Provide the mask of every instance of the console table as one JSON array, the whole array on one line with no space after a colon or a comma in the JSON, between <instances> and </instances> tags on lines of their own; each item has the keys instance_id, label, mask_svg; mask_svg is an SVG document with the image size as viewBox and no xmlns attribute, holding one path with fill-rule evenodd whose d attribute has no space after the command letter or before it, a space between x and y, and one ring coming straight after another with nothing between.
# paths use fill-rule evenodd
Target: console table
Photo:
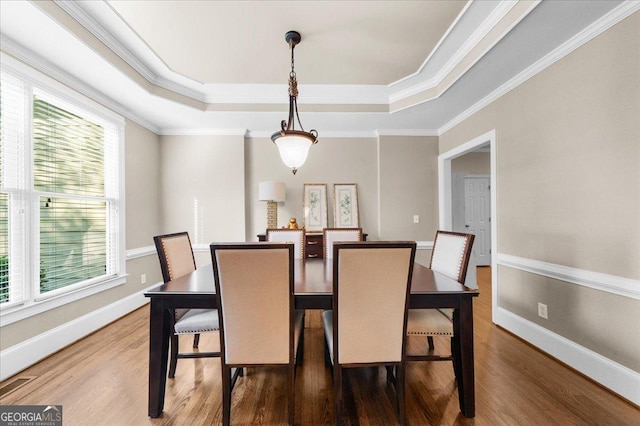
<instances>
[{"instance_id":1,"label":"console table","mask_svg":"<svg viewBox=\"0 0 640 426\"><path fill-rule=\"evenodd\" d=\"M306 245L305 246L305 258L324 258L323 235L322 233L306 233L305 236ZM259 241L263 242L266 241L266 234L258 234L257 236ZM363 240L366 241L368 234L363 233Z\"/></svg>"}]
</instances>

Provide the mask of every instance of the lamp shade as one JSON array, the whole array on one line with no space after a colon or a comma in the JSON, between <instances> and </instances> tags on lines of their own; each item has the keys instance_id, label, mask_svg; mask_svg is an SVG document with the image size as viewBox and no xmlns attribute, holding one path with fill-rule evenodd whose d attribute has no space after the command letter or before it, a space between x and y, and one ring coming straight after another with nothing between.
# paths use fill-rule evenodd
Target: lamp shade
<instances>
[{"instance_id":1,"label":"lamp shade","mask_svg":"<svg viewBox=\"0 0 640 426\"><path fill-rule=\"evenodd\" d=\"M275 142L282 160L285 165L290 168L296 169L302 166L306 161L310 147L314 143L307 137L303 137L295 135L286 135L278 138Z\"/></svg>"},{"instance_id":2,"label":"lamp shade","mask_svg":"<svg viewBox=\"0 0 640 426\"><path fill-rule=\"evenodd\" d=\"M284 182L278 182L269 181L265 182L259 182L259 201L265 201L284 202L286 195L286 188Z\"/></svg>"}]
</instances>

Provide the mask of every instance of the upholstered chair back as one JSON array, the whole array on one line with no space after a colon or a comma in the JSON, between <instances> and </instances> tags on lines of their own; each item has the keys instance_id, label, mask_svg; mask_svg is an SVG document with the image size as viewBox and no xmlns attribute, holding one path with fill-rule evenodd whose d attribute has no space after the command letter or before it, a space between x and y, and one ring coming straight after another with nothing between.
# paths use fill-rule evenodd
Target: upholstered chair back
<instances>
[{"instance_id":1,"label":"upholstered chair back","mask_svg":"<svg viewBox=\"0 0 640 426\"><path fill-rule=\"evenodd\" d=\"M472 246L474 239L474 235L444 231L437 231L431 257L430 268L458 281L464 283L466 276Z\"/></svg>"},{"instance_id":2,"label":"upholstered chair back","mask_svg":"<svg viewBox=\"0 0 640 426\"><path fill-rule=\"evenodd\" d=\"M291 325L293 321L293 257L294 243L237 243L235 244L212 244L211 249L214 272L214 280L218 305L223 362L227 365L278 364L288 364L293 354L293 331Z\"/></svg>"},{"instance_id":3,"label":"upholstered chair back","mask_svg":"<svg viewBox=\"0 0 640 426\"><path fill-rule=\"evenodd\" d=\"M304 229L267 229L266 238L268 242L290 242L294 243L294 259L304 259L305 233Z\"/></svg>"},{"instance_id":4,"label":"upholstered chair back","mask_svg":"<svg viewBox=\"0 0 640 426\"><path fill-rule=\"evenodd\" d=\"M337 364L399 362L403 359L406 330L406 319L416 242L369 242L351 243L337 242L335 246L334 277L334 345L337 345Z\"/></svg>"},{"instance_id":5,"label":"upholstered chair back","mask_svg":"<svg viewBox=\"0 0 640 426\"><path fill-rule=\"evenodd\" d=\"M340 241L362 241L363 237L361 228L325 228L323 231L323 239L324 255L327 260L333 258L333 243Z\"/></svg>"},{"instance_id":6,"label":"upholstered chair back","mask_svg":"<svg viewBox=\"0 0 640 426\"><path fill-rule=\"evenodd\" d=\"M156 236L154 240L159 257L163 278L165 283L194 271L196 267L195 261L188 233L185 232Z\"/></svg>"}]
</instances>

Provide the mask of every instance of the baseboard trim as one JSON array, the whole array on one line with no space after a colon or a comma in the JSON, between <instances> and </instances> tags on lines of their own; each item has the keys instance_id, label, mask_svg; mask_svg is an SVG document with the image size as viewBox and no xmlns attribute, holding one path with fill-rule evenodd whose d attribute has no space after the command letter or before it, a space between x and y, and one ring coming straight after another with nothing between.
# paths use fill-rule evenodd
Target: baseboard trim
<instances>
[{"instance_id":1,"label":"baseboard trim","mask_svg":"<svg viewBox=\"0 0 640 426\"><path fill-rule=\"evenodd\" d=\"M496 324L530 343L550 355L590 378L605 387L636 405L640 405L640 373L634 371L553 332L514 314L502 308L498 308L494 313L493 317Z\"/></svg>"},{"instance_id":2,"label":"baseboard trim","mask_svg":"<svg viewBox=\"0 0 640 426\"><path fill-rule=\"evenodd\" d=\"M111 304L89 313L4 350L0 354L0 381L3 381L36 363L41 360L129 313L149 302L143 293L148 289L144 289L140 291ZM162 283L158 283L148 287L149 289Z\"/></svg>"}]
</instances>

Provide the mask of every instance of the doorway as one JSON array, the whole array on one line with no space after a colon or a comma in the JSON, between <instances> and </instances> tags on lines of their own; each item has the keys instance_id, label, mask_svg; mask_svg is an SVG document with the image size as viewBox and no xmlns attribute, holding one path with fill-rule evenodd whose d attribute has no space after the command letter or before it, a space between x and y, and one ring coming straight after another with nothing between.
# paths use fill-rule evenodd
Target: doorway
<instances>
[{"instance_id":1,"label":"doorway","mask_svg":"<svg viewBox=\"0 0 640 426\"><path fill-rule=\"evenodd\" d=\"M473 152L488 150L490 163L489 168L489 188L491 193L489 206L490 230L488 235L490 252L492 299L492 314L496 312L497 300L497 279L498 273L496 260L498 252L497 247L497 234L498 222L497 212L496 157L496 137L495 130L493 130L438 156L439 189L439 229L448 230L454 230L454 205L453 190L454 182L460 179L460 175L454 175L452 168L452 161ZM465 285L476 287L476 264L472 256ZM464 175L462 175L462 188L464 188ZM460 208L456 208L458 219L460 212ZM457 200L461 197L458 193Z\"/></svg>"}]
</instances>

